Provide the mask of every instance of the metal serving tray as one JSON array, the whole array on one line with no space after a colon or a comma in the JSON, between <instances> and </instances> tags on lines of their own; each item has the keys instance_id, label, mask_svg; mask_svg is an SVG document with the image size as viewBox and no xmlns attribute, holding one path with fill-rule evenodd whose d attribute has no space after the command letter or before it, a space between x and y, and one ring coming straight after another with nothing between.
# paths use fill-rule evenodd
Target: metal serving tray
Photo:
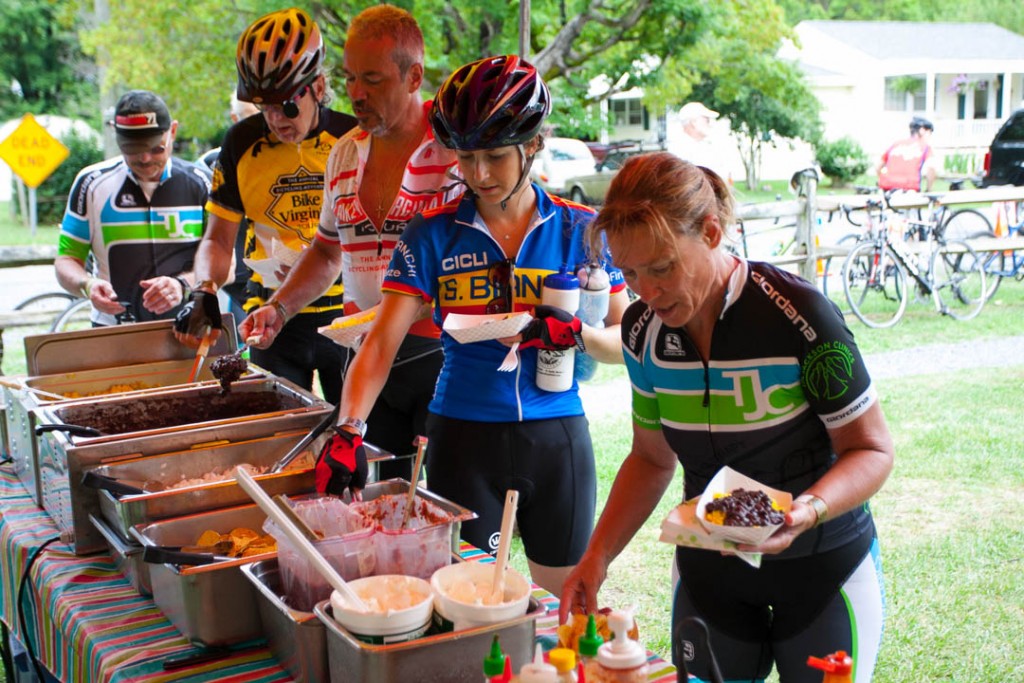
<instances>
[{"instance_id":1,"label":"metal serving tray","mask_svg":"<svg viewBox=\"0 0 1024 683\"><path fill-rule=\"evenodd\" d=\"M258 607L256 588L241 575L240 566L256 561L276 558L276 551L245 558L227 559L209 564L193 566L168 564L149 564L154 601L178 630L191 642L207 647L222 646L262 637L263 629ZM246 505L185 516L132 527L131 534L142 546L163 546L178 547L194 544L205 530L211 529L224 534L237 527L245 527L261 533L266 516L257 505Z\"/></svg>"},{"instance_id":2,"label":"metal serving tray","mask_svg":"<svg viewBox=\"0 0 1024 683\"><path fill-rule=\"evenodd\" d=\"M105 540L115 565L126 577L135 590L142 595L147 597L152 595L149 566L142 558L143 552L143 546L134 540L130 541L123 539L103 520L93 515L89 515L90 521Z\"/></svg>"},{"instance_id":3,"label":"metal serving tray","mask_svg":"<svg viewBox=\"0 0 1024 683\"><path fill-rule=\"evenodd\" d=\"M289 674L298 682L323 683L328 680L328 661L326 637L324 624L314 613L296 610L288 606L283 598L278 560L274 558L241 565L240 571L256 589L259 613L270 650Z\"/></svg>"},{"instance_id":4,"label":"metal serving tray","mask_svg":"<svg viewBox=\"0 0 1024 683\"><path fill-rule=\"evenodd\" d=\"M121 367L21 378L21 383L25 386L59 394L78 392L80 396L62 400L51 400L30 391L4 387L4 400L8 402L5 420L0 427L11 434L11 449L16 465L16 472L24 485L32 494L38 505L42 505L41 496L38 486L38 449L34 429L38 422L36 409L44 406L54 408L87 398L83 395L103 391L105 396L143 396L176 386L190 386L185 382L191 369L192 360L172 360ZM197 384L219 387L219 382L211 375L209 361L202 368L197 378ZM251 366L243 378L248 379L267 376L267 372L255 366ZM144 385L142 389L117 392L108 391L112 386L129 384Z\"/></svg>"},{"instance_id":5,"label":"metal serving tray","mask_svg":"<svg viewBox=\"0 0 1024 683\"><path fill-rule=\"evenodd\" d=\"M378 683L382 681L416 681L420 683L474 683L480 680L482 662L489 652L493 638L497 634L503 652L510 656L514 670L533 659L537 619L546 613L545 607L532 595L526 614L510 621L453 632L440 633L409 641L386 645L372 645L358 640L334 620L329 599L316 604L314 612L324 625L326 632L330 678L331 683Z\"/></svg>"},{"instance_id":6,"label":"metal serving tray","mask_svg":"<svg viewBox=\"0 0 1024 683\"><path fill-rule=\"evenodd\" d=\"M191 368L194 351L178 343L173 336L173 321L155 321L68 332L29 336L25 340L28 376L20 378L24 385L57 393L76 391L83 393L105 390L114 384L136 382L164 386L184 383ZM7 407L0 430L6 430L10 454L14 460L16 474L39 506L43 505L39 480L38 448L34 433L35 421L33 410L48 403L31 392L3 387L3 400ZM225 331L211 349L211 357L232 352L238 348L234 320L230 314L225 314ZM199 380L212 381L208 362L200 374ZM116 379L126 373L141 375L130 380ZM116 377L106 384L103 378L108 373ZM254 367L255 375L266 372Z\"/></svg>"},{"instance_id":7,"label":"metal serving tray","mask_svg":"<svg viewBox=\"0 0 1024 683\"><path fill-rule=\"evenodd\" d=\"M308 432L332 410L330 404L282 378L273 377L238 381L233 385L232 392L270 392L288 397L296 406L290 409L219 420L210 420L158 429L95 437L72 436L62 431L50 431L39 436L39 479L43 506L53 519L66 541L72 544L77 555L94 552L104 547L103 539L87 519L90 513L100 514L97 491L81 484L85 472L96 467L153 455L204 448L299 430ZM43 407L35 411L40 424L61 424L58 415L86 407L114 404L124 407L138 407L140 403L154 396L170 396L182 398L187 405L199 405L197 398L202 393L219 393L219 387L188 385L141 397L126 395L68 403L54 409Z\"/></svg>"},{"instance_id":8,"label":"metal serving tray","mask_svg":"<svg viewBox=\"0 0 1024 683\"><path fill-rule=\"evenodd\" d=\"M96 467L92 473L118 481L161 482L165 485L181 480L201 477L215 470L228 473L236 465L247 464L268 469L304 437L309 430L303 429L282 434L147 457ZM215 509L250 503L251 499L232 477L223 481L181 488L175 488L143 493L119 495L108 490L99 489L99 503L103 518L124 539L130 539L130 527L153 521ZM254 477L269 495L285 494L294 495L312 492L316 485L311 467L258 475ZM320 436L307 449L315 458L327 436Z\"/></svg>"},{"instance_id":9,"label":"metal serving tray","mask_svg":"<svg viewBox=\"0 0 1024 683\"><path fill-rule=\"evenodd\" d=\"M115 367L166 360L191 360L196 351L178 342L173 333L173 319L147 322L101 327L75 331L29 336L25 338L27 374L31 376L56 374L94 369ZM237 338L233 315L225 313L222 333L210 351L211 355L219 355L237 350Z\"/></svg>"}]
</instances>

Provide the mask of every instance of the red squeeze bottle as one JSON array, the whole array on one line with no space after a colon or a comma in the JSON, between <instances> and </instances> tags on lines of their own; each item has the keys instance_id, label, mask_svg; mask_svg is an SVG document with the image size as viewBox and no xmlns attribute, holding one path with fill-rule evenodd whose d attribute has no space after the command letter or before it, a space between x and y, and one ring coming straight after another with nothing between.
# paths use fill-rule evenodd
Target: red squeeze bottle
<instances>
[{"instance_id":1,"label":"red squeeze bottle","mask_svg":"<svg viewBox=\"0 0 1024 683\"><path fill-rule=\"evenodd\" d=\"M844 651L840 650L823 658L810 656L807 662L808 666L824 671L825 673L822 683L853 683L852 674L853 665L852 658Z\"/></svg>"}]
</instances>

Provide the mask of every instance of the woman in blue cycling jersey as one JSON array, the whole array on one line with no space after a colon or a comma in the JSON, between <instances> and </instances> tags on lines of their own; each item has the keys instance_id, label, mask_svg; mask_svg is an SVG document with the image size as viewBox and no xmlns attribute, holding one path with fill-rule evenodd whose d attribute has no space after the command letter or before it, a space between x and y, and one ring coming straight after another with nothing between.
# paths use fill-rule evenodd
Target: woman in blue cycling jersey
<instances>
[{"instance_id":1,"label":"woman in blue cycling jersey","mask_svg":"<svg viewBox=\"0 0 1024 683\"><path fill-rule=\"evenodd\" d=\"M538 388L535 378L539 348L560 349L581 346L598 361L622 363L618 324L628 302L620 271L609 267L612 295L605 328L590 327L571 314L540 305L544 276L591 261L591 253L584 246L585 230L595 215L591 209L547 194L529 180L530 166L543 141L539 131L550 110L550 93L533 66L511 55L478 60L456 70L439 89L429 117L437 140L454 150L467 189L464 197L412 219L395 249L383 284L383 295L377 319L350 367L341 399L339 430L318 461L318 488L330 491L346 484L358 488L362 425L389 373L398 345L424 305L429 303L435 324L442 326L447 314L533 312L534 320L521 334L516 370L498 372L513 339L460 344L446 332L442 336L444 359L427 420L426 478L430 489L478 513L479 519L462 524L462 537L487 551L496 551L505 494L512 487L520 492L517 521L534 582L556 592L584 550L592 530L596 495L596 478L591 441L575 381L567 392L549 392Z\"/></svg>"},{"instance_id":2,"label":"woman in blue cycling jersey","mask_svg":"<svg viewBox=\"0 0 1024 683\"><path fill-rule=\"evenodd\" d=\"M598 608L596 596L610 564L652 512L681 463L687 500L700 495L717 471L726 465L768 486L790 492L795 500L781 527L760 546L739 545L739 550L764 554L757 569L733 555L688 547L675 550L680 579L673 602L673 660L701 679L709 680L712 667L698 630L687 617L704 620L725 681L762 681L775 665L783 683L820 683L821 673L806 666L807 657L845 650L854 656L857 683L870 681L882 633L882 593L875 529L867 501L882 486L893 466L893 446L873 385L851 333L837 309L808 282L768 264L744 260L721 248L726 229L734 217L729 186L713 172L662 152L630 158L613 180L603 209L592 226L591 240L606 240L613 261L639 299L628 308L622 320L622 344L633 393L633 441L587 550L562 590L561 617Z\"/></svg>"}]
</instances>

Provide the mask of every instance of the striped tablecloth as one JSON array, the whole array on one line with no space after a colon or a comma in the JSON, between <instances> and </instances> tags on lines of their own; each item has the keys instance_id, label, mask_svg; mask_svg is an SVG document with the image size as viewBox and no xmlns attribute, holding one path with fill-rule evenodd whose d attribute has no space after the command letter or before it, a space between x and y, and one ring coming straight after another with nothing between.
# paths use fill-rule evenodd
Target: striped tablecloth
<instances>
[{"instance_id":1,"label":"striped tablecloth","mask_svg":"<svg viewBox=\"0 0 1024 683\"><path fill-rule=\"evenodd\" d=\"M248 683L288 682L292 680L262 642L239 645L210 662L164 671L165 660L200 652L183 637L150 599L138 595L107 554L76 557L69 546L58 540L48 545L33 563L23 599L23 614L30 639L22 630L16 605L19 583L31 556L45 543L59 534L47 513L37 507L8 465L0 469L0 617L22 643L29 642L40 662L58 679L65 682L158 683L166 681ZM534 594L550 611L537 622L537 640L548 650L556 644L558 598L537 587ZM652 653L650 680L659 683L676 681L675 669ZM460 550L466 560L491 562L493 558L465 543Z\"/></svg>"}]
</instances>

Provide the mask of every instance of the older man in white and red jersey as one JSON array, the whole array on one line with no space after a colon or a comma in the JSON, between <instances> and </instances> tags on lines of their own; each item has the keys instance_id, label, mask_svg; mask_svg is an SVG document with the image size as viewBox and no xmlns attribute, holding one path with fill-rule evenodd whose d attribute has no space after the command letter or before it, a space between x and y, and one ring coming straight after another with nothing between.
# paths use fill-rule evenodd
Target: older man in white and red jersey
<instances>
[{"instance_id":1,"label":"older man in white and red jersey","mask_svg":"<svg viewBox=\"0 0 1024 683\"><path fill-rule=\"evenodd\" d=\"M319 231L311 248L305 251L273 298L294 311L316 297L341 271L347 315L370 308L380 302L380 288L394 248L408 221L416 214L441 205L463 193L453 152L436 142L426 117L431 104L422 100L419 92L423 76L423 37L417 23L410 13L390 5L375 5L352 19L345 46L343 65L347 92L359 126L336 143L328 161ZM428 316L410 328L385 386L364 426L361 420L354 430L341 415L338 426L365 433L366 441L398 455L412 454L415 436L425 433L426 412L443 359L439 338L441 333ZM262 335L264 344L281 328L273 307L261 309L242 326L243 335ZM409 457L380 465L379 478L412 477ZM333 439L345 439L350 433L341 428Z\"/></svg>"}]
</instances>

